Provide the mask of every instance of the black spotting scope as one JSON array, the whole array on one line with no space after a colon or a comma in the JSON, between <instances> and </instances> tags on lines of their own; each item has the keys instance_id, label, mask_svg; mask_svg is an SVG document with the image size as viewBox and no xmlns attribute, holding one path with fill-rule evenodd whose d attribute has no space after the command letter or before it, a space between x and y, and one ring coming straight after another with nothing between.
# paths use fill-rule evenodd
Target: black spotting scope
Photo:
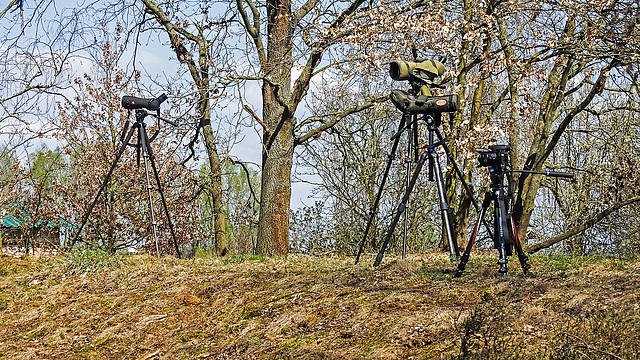
<instances>
[{"instance_id":1,"label":"black spotting scope","mask_svg":"<svg viewBox=\"0 0 640 360\"><path fill-rule=\"evenodd\" d=\"M144 108L151 111L158 110L161 103L165 101L168 97L164 93L155 99L148 99L131 96L123 96L121 104L124 108L132 110Z\"/></svg>"}]
</instances>

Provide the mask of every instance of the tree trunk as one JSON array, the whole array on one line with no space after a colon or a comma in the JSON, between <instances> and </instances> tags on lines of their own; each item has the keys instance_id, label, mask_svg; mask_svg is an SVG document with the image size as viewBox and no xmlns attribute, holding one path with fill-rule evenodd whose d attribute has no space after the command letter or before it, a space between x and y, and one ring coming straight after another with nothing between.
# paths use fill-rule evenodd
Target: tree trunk
<instances>
[{"instance_id":1,"label":"tree trunk","mask_svg":"<svg viewBox=\"0 0 640 360\"><path fill-rule=\"evenodd\" d=\"M540 112L538 116L535 133L525 165L527 170L541 171L546 158L544 154L547 146L552 124L556 117L556 112L564 98L564 92L566 88L571 67L575 60L569 53L559 57L549 75L547 89L543 97ZM513 214L513 218L517 226L517 236L525 246L529 243L526 236L532 213L535 207L535 199L541 184L541 176L528 176L521 174L519 178L517 194ZM575 19L570 19L565 26L564 32L567 37L571 37L575 29Z\"/></svg>"},{"instance_id":2,"label":"tree trunk","mask_svg":"<svg viewBox=\"0 0 640 360\"><path fill-rule=\"evenodd\" d=\"M287 255L289 248L289 220L291 189L291 174L294 148L293 115L290 111L292 54L292 23L291 4L289 0L268 0L267 5L268 27L267 57L262 67L264 77L262 89L264 122L266 126L263 133L262 174L260 210L256 249L256 253L271 256Z\"/></svg>"},{"instance_id":3,"label":"tree trunk","mask_svg":"<svg viewBox=\"0 0 640 360\"><path fill-rule=\"evenodd\" d=\"M260 208L260 217L256 247L256 252L263 255L274 256L287 255L289 247L289 220L291 189L291 175L293 151L293 137L290 132L292 122L286 121L281 130L289 133L277 136L271 147L263 152L262 176ZM271 138L265 135L265 143Z\"/></svg>"},{"instance_id":4,"label":"tree trunk","mask_svg":"<svg viewBox=\"0 0 640 360\"><path fill-rule=\"evenodd\" d=\"M455 214L454 222L458 245L461 246L466 246L468 224L472 202L470 195L462 188L457 204L457 210ZM471 98L472 106L466 129L472 130L477 125L488 120L482 119L481 115L482 101L485 94L485 87L486 81L484 72L486 65L483 64L478 74L479 78L475 89ZM460 62L458 68L458 82L461 89L459 95L463 100L469 88L469 80L468 76L471 68L476 65L469 64L469 57L471 52L471 43L465 39L462 44L459 58ZM447 197L452 203L458 191L455 179L457 175L452 167L447 174ZM465 181L473 192L473 185L471 177L474 167L474 163L465 159L463 163L459 165ZM460 111L451 127L460 133L451 136L452 145L457 137L468 136L471 132L463 132L463 118ZM465 21L472 23L472 9L475 5L475 1L464 0L463 4ZM485 31L484 36L485 40L483 50L485 53L490 51L490 36ZM468 142L466 150L473 152L475 145L473 142ZM451 146L455 158L460 152L455 150L456 146ZM479 194L472 194L477 197Z\"/></svg>"},{"instance_id":5,"label":"tree trunk","mask_svg":"<svg viewBox=\"0 0 640 360\"><path fill-rule=\"evenodd\" d=\"M221 167L214 136L210 123L202 127L210 166L211 185L208 190L213 200L214 230L215 246L217 255L221 256L225 255L227 251L226 246L226 216L224 209L222 198L222 181L221 177L222 173Z\"/></svg>"}]
</instances>

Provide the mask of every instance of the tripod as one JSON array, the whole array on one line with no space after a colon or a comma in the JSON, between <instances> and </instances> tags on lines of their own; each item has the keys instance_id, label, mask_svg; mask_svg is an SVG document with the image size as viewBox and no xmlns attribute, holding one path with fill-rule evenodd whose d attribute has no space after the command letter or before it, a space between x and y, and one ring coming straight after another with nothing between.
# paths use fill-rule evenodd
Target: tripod
<instances>
[{"instance_id":1,"label":"tripod","mask_svg":"<svg viewBox=\"0 0 640 360\"><path fill-rule=\"evenodd\" d=\"M499 272L502 276L508 273L508 257L512 255L514 246L524 274L528 273L531 267L528 263L528 259L517 236L516 226L512 216L513 196L513 178L512 173L516 172L532 174L538 174L557 177L572 178L574 174L561 172L547 171L512 170L508 155L510 145L495 145L489 147L490 151L479 151L479 158L480 166L488 166L491 180L490 189L485 194L481 210L473 231L471 239L467 245L455 273L456 278L461 276L470 257L470 253L477 236L480 223L483 219L487 209L493 202L494 212L493 220L494 229L492 237L494 247L499 253Z\"/></svg>"},{"instance_id":2,"label":"tripod","mask_svg":"<svg viewBox=\"0 0 640 360\"><path fill-rule=\"evenodd\" d=\"M150 100L126 96L122 100L122 105L129 110L136 109L135 114L136 120L131 128L128 120L122 131L122 145L117 154L93 202L84 217L73 243L77 240L91 213L98 201L119 161L127 146L133 146L136 150L136 156L138 167L140 164L140 157L142 156L145 171L146 185L149 202L151 221L156 252L159 257L159 247L157 235L157 224L155 217L151 190L152 186L149 176L149 164L151 165L158 189L173 241L177 256L180 257L180 253L173 227L155 163L155 158L150 144L158 134L158 131L149 139L144 121L146 116L151 115L172 125L176 126L178 125L160 117L159 105L168 98L163 94L155 100ZM132 144L130 141L137 129L137 142ZM150 113L140 108L145 108L158 111L156 115Z\"/></svg>"},{"instance_id":3,"label":"tripod","mask_svg":"<svg viewBox=\"0 0 640 360\"><path fill-rule=\"evenodd\" d=\"M356 259L356 265L361 255L364 244L376 213L385 183L400 140L400 135L406 130L410 130L409 141L416 150L416 158L418 153L417 129L418 115L422 115L428 126L428 144L422 148L423 152L419 159L411 177L408 181L404 195L398 205L382 246L373 265L379 266L390 240L402 214L406 209L410 194L424 165L428 159L429 175L429 180L437 183L441 217L449 248L451 259L459 259L459 251L451 217L451 210L447 200L441 165L437 148L441 145L478 212L480 208L475 199L458 166L452 153L446 143L446 139L440 130L442 112L452 112L457 111L459 103L457 98L452 95L438 97L422 95L417 96L398 90L394 90L391 95L391 99L403 113L402 119L397 133L391 137L394 140L383 175L382 181L370 212L364 235L361 241ZM414 93L418 92L419 87L414 85ZM406 250L403 245L403 255Z\"/></svg>"}]
</instances>

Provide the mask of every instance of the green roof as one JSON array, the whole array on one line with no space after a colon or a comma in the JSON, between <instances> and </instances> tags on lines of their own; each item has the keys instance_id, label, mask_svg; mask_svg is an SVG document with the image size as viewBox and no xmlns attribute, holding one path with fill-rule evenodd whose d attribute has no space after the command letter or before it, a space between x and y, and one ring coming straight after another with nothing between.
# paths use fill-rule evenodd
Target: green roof
<instances>
[{"instance_id":1,"label":"green roof","mask_svg":"<svg viewBox=\"0 0 640 360\"><path fill-rule=\"evenodd\" d=\"M6 215L2 220L2 226L7 227L20 227L22 224L21 219L13 215ZM36 227L41 225L44 222L46 227L65 227L69 228L73 226L71 223L63 219L60 221L63 223L58 223L50 221L40 221L38 223L34 224ZM27 219L29 216L27 214Z\"/></svg>"},{"instance_id":2,"label":"green roof","mask_svg":"<svg viewBox=\"0 0 640 360\"><path fill-rule=\"evenodd\" d=\"M13 215L6 215L2 220L2 225L6 227L19 227L20 225L20 220L16 217Z\"/></svg>"}]
</instances>

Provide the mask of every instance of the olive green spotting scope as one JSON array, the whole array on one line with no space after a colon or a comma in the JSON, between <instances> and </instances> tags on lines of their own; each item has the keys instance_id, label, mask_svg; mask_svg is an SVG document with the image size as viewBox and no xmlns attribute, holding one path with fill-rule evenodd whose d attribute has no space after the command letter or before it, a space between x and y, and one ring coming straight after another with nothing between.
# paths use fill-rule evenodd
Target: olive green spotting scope
<instances>
[{"instance_id":1,"label":"olive green spotting scope","mask_svg":"<svg viewBox=\"0 0 640 360\"><path fill-rule=\"evenodd\" d=\"M441 76L446 71L444 66L441 62L434 60L426 60L419 62L412 62L400 60L391 62L389 72L392 79L397 80L409 80L413 78L417 78L433 80L437 76Z\"/></svg>"}]
</instances>

